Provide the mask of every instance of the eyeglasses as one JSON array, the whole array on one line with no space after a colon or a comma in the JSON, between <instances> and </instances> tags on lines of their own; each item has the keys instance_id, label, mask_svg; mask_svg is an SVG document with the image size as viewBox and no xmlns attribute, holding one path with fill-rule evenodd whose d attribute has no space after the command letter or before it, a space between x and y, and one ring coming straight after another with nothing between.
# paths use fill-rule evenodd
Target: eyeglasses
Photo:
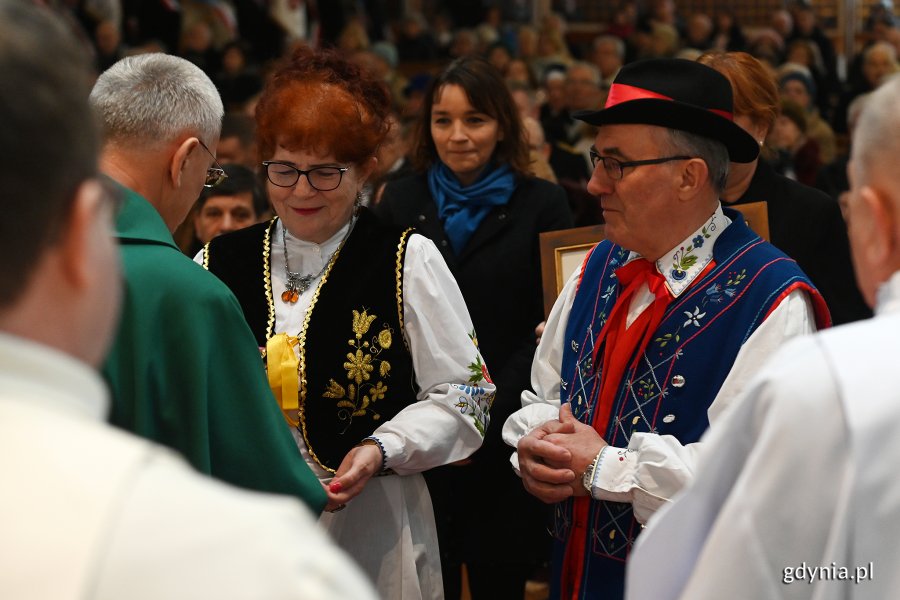
<instances>
[{"instance_id":1,"label":"eyeglasses","mask_svg":"<svg viewBox=\"0 0 900 600\"><path fill-rule=\"evenodd\" d=\"M605 173L612 179L617 181L623 178L625 168L659 164L679 160L689 160L693 158L689 156L675 156L644 160L632 161L620 161L614 158L606 156L601 156L596 150L592 149L589 152L591 164L593 169L597 168L598 163L602 161Z\"/></svg>"},{"instance_id":2,"label":"eyeglasses","mask_svg":"<svg viewBox=\"0 0 900 600\"><path fill-rule=\"evenodd\" d=\"M208 168L204 187L211 188L221 184L228 176L217 160L215 156L204 143L203 141L198 138L198 141L203 148L208 152L213 159L215 166Z\"/></svg>"},{"instance_id":3,"label":"eyeglasses","mask_svg":"<svg viewBox=\"0 0 900 600\"><path fill-rule=\"evenodd\" d=\"M310 186L319 191L330 191L335 189L341 184L343 175L350 167L335 167L327 166L317 167L307 170L301 170L288 163L277 161L263 161L262 165L266 168L267 179L274 185L281 187L292 187L298 182L301 175L305 175Z\"/></svg>"}]
</instances>

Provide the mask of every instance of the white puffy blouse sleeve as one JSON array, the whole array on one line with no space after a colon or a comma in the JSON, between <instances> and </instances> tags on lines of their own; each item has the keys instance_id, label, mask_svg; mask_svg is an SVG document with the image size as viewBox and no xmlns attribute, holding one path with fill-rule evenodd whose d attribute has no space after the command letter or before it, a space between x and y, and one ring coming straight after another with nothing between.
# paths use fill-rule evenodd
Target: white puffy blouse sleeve
<instances>
[{"instance_id":1,"label":"white puffy blouse sleeve","mask_svg":"<svg viewBox=\"0 0 900 600\"><path fill-rule=\"evenodd\" d=\"M400 474L414 473L466 458L480 447L489 421L489 410L495 391L479 351L473 325L463 298L455 279L432 241L418 234L409 237L403 272L403 331L411 352L415 375L419 390L416 402L404 408L389 421L377 428L373 434L382 444L385 454L385 466Z\"/></svg>"}]
</instances>

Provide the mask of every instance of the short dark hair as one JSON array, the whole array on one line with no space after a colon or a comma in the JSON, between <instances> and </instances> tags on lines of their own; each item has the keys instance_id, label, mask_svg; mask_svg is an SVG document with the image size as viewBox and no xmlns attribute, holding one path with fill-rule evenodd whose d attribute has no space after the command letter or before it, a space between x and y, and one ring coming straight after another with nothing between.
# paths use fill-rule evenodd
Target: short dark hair
<instances>
[{"instance_id":1,"label":"short dark hair","mask_svg":"<svg viewBox=\"0 0 900 600\"><path fill-rule=\"evenodd\" d=\"M249 146L256 142L256 129L255 120L248 115L242 113L226 112L223 117L220 138L221 139L233 137L237 137L243 146Z\"/></svg>"},{"instance_id":2,"label":"short dark hair","mask_svg":"<svg viewBox=\"0 0 900 600\"><path fill-rule=\"evenodd\" d=\"M98 126L88 103L93 70L85 52L68 29L49 11L26 2L0 0L0 112L0 199L6 215L0 220L0 308L11 306L25 288L29 275L47 248L57 241L70 215L72 201L80 184L96 175L99 144Z\"/></svg>"},{"instance_id":3,"label":"short dark hair","mask_svg":"<svg viewBox=\"0 0 900 600\"><path fill-rule=\"evenodd\" d=\"M426 170L439 159L431 132L431 114L435 99L446 85L458 85L464 90L472 106L477 110L497 120L502 139L498 141L493 158L495 164L508 164L517 174L526 175L530 173L529 147L525 138L521 117L510 92L498 70L482 57L466 56L454 60L431 84L426 95L422 113L417 126L412 157L414 166L421 171Z\"/></svg>"},{"instance_id":4,"label":"short dark hair","mask_svg":"<svg viewBox=\"0 0 900 600\"><path fill-rule=\"evenodd\" d=\"M208 199L215 196L233 196L247 192L251 193L254 212L257 218L267 211L269 206L258 177L253 171L242 165L236 164L225 164L221 166L228 176L222 183L212 188L203 188L195 209L200 210Z\"/></svg>"}]
</instances>

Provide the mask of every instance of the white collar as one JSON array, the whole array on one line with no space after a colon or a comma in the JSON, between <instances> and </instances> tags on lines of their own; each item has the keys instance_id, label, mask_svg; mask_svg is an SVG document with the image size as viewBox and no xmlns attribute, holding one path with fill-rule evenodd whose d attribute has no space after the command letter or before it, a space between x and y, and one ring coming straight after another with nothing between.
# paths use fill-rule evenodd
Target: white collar
<instances>
[{"instance_id":1,"label":"white collar","mask_svg":"<svg viewBox=\"0 0 900 600\"><path fill-rule=\"evenodd\" d=\"M327 256L334 252L343 240L355 218L351 218L351 220L339 229L332 237L320 244L303 240L294 236L289 232L287 232L286 241L288 249L292 252L308 250L318 248L323 256ZM286 231L282 220L278 218L273 244L281 245L281 240Z\"/></svg>"},{"instance_id":2,"label":"white collar","mask_svg":"<svg viewBox=\"0 0 900 600\"><path fill-rule=\"evenodd\" d=\"M732 222L724 213L720 202L711 217L693 233L655 262L657 270L662 274L672 295L676 297L683 293L704 270L713 259L713 248L718 237ZM632 251L625 264L641 256L637 253Z\"/></svg>"},{"instance_id":3,"label":"white collar","mask_svg":"<svg viewBox=\"0 0 900 600\"><path fill-rule=\"evenodd\" d=\"M20 397L31 406L97 421L104 420L108 411L109 403L107 388L99 376L91 367L69 355L55 349L24 338L0 332L0 394L5 402Z\"/></svg>"}]
</instances>

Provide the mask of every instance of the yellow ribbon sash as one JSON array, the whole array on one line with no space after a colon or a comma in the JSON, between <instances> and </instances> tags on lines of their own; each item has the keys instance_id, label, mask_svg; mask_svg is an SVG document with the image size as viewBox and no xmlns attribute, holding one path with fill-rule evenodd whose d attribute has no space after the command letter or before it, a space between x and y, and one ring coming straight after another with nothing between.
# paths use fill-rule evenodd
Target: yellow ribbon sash
<instances>
[{"instance_id":1,"label":"yellow ribbon sash","mask_svg":"<svg viewBox=\"0 0 900 600\"><path fill-rule=\"evenodd\" d=\"M293 348L299 344L299 338L280 333L270 338L266 344L266 356L268 381L278 403L282 410L286 420L293 426L298 426L299 422L299 388L298 375L299 361Z\"/></svg>"}]
</instances>

